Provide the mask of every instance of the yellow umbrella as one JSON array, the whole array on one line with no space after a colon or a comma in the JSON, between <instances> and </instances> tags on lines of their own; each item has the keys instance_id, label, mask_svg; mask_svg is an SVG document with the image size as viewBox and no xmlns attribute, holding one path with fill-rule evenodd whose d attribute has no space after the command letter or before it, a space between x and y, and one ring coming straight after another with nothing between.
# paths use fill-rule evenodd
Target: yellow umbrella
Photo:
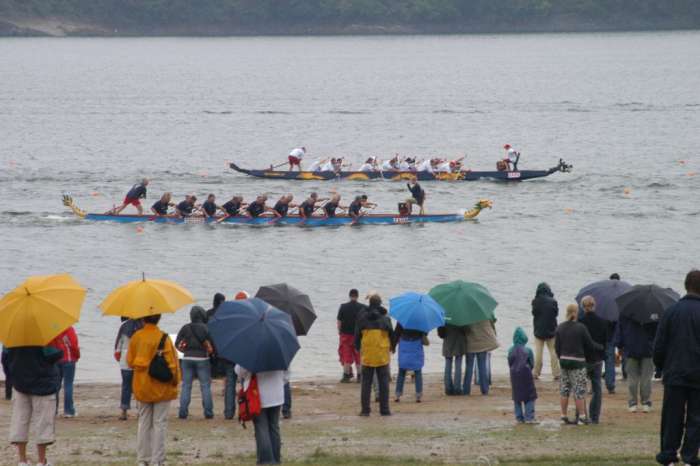
<instances>
[{"instance_id":1,"label":"yellow umbrella","mask_svg":"<svg viewBox=\"0 0 700 466\"><path fill-rule=\"evenodd\" d=\"M44 346L66 329L78 321L86 292L68 273L57 275L35 276L29 278L15 289L5 295L0 301L0 341L7 347L32 346Z\"/></svg>"},{"instance_id":2,"label":"yellow umbrella","mask_svg":"<svg viewBox=\"0 0 700 466\"><path fill-rule=\"evenodd\" d=\"M152 315L174 312L186 305L194 302L194 298L190 292L176 283L169 281L148 279L144 276L142 280L132 281L112 291L99 306L105 315L119 316L137 319Z\"/></svg>"}]
</instances>

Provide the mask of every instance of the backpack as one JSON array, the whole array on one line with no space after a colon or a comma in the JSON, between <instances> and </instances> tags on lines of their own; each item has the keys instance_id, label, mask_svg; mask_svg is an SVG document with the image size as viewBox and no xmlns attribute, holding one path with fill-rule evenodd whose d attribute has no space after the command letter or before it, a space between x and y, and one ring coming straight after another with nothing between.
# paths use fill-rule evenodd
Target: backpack
<instances>
[{"instance_id":1,"label":"backpack","mask_svg":"<svg viewBox=\"0 0 700 466\"><path fill-rule=\"evenodd\" d=\"M247 389L241 388L238 394L239 416L239 421L246 429L245 422L251 421L256 417L261 414L261 403L256 374L253 374L248 385Z\"/></svg>"},{"instance_id":2,"label":"backpack","mask_svg":"<svg viewBox=\"0 0 700 466\"><path fill-rule=\"evenodd\" d=\"M165 383L172 382L174 377L163 354L166 338L168 338L168 334L163 333L156 352L149 366L148 371L149 376L158 381Z\"/></svg>"}]
</instances>

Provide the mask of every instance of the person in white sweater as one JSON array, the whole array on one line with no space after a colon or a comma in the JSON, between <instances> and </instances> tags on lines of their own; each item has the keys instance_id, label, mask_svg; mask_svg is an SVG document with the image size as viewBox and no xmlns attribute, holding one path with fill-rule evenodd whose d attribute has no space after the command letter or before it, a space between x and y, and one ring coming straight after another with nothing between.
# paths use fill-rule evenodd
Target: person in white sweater
<instances>
[{"instance_id":1,"label":"person in white sweater","mask_svg":"<svg viewBox=\"0 0 700 466\"><path fill-rule=\"evenodd\" d=\"M285 371L280 370L263 372L253 374L241 365L235 365L235 372L242 381L244 391L248 386L252 376L256 374L261 404L261 414L253 420L255 432L257 460L257 464L281 464L281 440L279 424L280 416L280 409L284 402Z\"/></svg>"}]
</instances>

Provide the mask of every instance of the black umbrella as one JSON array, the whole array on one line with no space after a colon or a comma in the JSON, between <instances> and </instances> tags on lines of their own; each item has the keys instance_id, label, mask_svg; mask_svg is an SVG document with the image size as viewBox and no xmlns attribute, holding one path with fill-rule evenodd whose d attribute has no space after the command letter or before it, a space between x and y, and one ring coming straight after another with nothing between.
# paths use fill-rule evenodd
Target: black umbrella
<instances>
[{"instance_id":1,"label":"black umbrella","mask_svg":"<svg viewBox=\"0 0 700 466\"><path fill-rule=\"evenodd\" d=\"M306 335L317 317L312 304L308 295L295 288L284 283L259 287L255 297L260 299L290 315L297 335Z\"/></svg>"},{"instance_id":2,"label":"black umbrella","mask_svg":"<svg viewBox=\"0 0 700 466\"><path fill-rule=\"evenodd\" d=\"M666 309L675 303L680 299L680 295L669 288L662 288L656 285L636 285L615 299L621 315L642 324L654 323L659 321Z\"/></svg>"}]
</instances>

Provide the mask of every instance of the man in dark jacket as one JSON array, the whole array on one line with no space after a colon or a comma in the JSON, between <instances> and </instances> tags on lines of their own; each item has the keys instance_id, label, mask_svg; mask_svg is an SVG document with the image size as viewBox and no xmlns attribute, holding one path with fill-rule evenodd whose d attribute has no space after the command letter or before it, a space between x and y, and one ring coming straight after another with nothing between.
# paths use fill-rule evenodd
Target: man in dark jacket
<instances>
[{"instance_id":1,"label":"man in dark jacket","mask_svg":"<svg viewBox=\"0 0 700 466\"><path fill-rule=\"evenodd\" d=\"M592 350L586 352L587 376L591 383L592 396L589 407L589 419L594 424L598 424L602 405L602 368L606 353L605 349L610 333L610 325L608 321L598 316L595 312L595 299L591 296L586 296L580 301L584 311L584 316L580 320L586 327L593 341L599 344L604 349L600 350Z\"/></svg>"},{"instance_id":2,"label":"man in dark jacket","mask_svg":"<svg viewBox=\"0 0 700 466\"><path fill-rule=\"evenodd\" d=\"M656 458L660 464L670 464L678 461L677 453L680 446L682 461L687 464L695 465L699 464L698 451L700 444L700 270L693 270L687 274L685 281L687 295L667 310L660 321L655 340L653 359L658 370L662 371L664 388L661 428L661 451Z\"/></svg>"},{"instance_id":3,"label":"man in dark jacket","mask_svg":"<svg viewBox=\"0 0 700 466\"><path fill-rule=\"evenodd\" d=\"M353 363L356 367L357 379L359 383L361 379L360 368L360 356L354 345L355 328L356 326L358 315L365 309L364 305L358 302L359 293L357 289L351 289L349 293L349 301L341 305L338 311L337 318L337 327L339 335L339 345L338 349L339 359L343 369L343 376L340 382L345 383L351 382L353 375Z\"/></svg>"},{"instance_id":4,"label":"man in dark jacket","mask_svg":"<svg viewBox=\"0 0 700 466\"><path fill-rule=\"evenodd\" d=\"M537 288L535 297L532 302L532 310L535 341L535 357L534 374L535 378L539 378L541 374L543 362L543 354L544 346L547 346L550 357L550 362L552 374L555 380L559 378L560 372L558 360L554 348L555 335L557 326L558 309L558 305L550 288L547 283L540 283Z\"/></svg>"},{"instance_id":5,"label":"man in dark jacket","mask_svg":"<svg viewBox=\"0 0 700 466\"><path fill-rule=\"evenodd\" d=\"M654 367L652 359L653 351L653 344L658 324L654 323L643 325L621 315L617 325L617 331L616 346L626 355L626 369L628 376L629 397L628 402L629 412L636 412L640 401L644 413L651 411L652 401L651 403L652 382Z\"/></svg>"},{"instance_id":6,"label":"man in dark jacket","mask_svg":"<svg viewBox=\"0 0 700 466\"><path fill-rule=\"evenodd\" d=\"M63 356L62 351L51 347L20 347L8 349L6 359L12 379L15 397L13 404L10 431L10 442L18 447L19 464L28 464L27 455L27 447L30 427L33 423L36 436L37 453L39 464L48 464L46 453L48 445L54 444L55 436L56 396L61 383L57 364Z\"/></svg>"},{"instance_id":7,"label":"man in dark jacket","mask_svg":"<svg viewBox=\"0 0 700 466\"><path fill-rule=\"evenodd\" d=\"M180 396L179 419L186 419L188 415L188 410L191 399L192 384L195 375L199 381L205 418L209 419L213 418L213 402L211 392L211 373L210 356L213 352L213 347L206 323L206 312L201 306L193 306L190 312L191 322L182 327L177 336L175 346L184 354L181 360L182 380L182 387Z\"/></svg>"}]
</instances>

